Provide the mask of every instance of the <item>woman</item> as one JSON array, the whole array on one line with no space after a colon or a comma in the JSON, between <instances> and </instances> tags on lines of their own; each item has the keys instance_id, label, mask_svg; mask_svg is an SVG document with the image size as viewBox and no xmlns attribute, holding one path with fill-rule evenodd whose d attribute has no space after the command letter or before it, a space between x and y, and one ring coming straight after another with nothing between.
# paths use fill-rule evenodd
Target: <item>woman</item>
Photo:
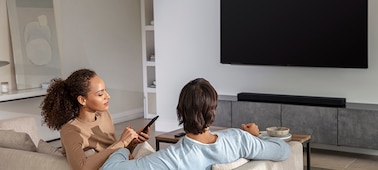
<instances>
[{"instance_id":1,"label":"woman","mask_svg":"<svg viewBox=\"0 0 378 170\"><path fill-rule=\"evenodd\" d=\"M260 134L257 125L253 123L246 124L242 124L242 129L230 128L220 131L210 132L209 128L215 119L218 96L215 90L208 81L202 78L198 78L190 82L184 86L180 94L177 109L178 123L183 125L186 136L179 140L176 144L152 154L135 160L129 160L130 151L127 149L121 149L113 153L104 164L103 169L148 169L211 169L212 164L219 164L232 162L242 158L258 160L265 160L282 161L287 159L290 155L290 147L286 142L280 139L265 137L256 137Z\"/></svg>"},{"instance_id":2,"label":"woman","mask_svg":"<svg viewBox=\"0 0 378 170\"><path fill-rule=\"evenodd\" d=\"M116 140L114 126L112 119L108 111L110 95L107 93L105 83L94 71L87 69L81 69L74 72L65 80L57 78L51 80L51 84L47 91L47 95L41 104L42 112L42 116L44 121L50 129L59 130L62 144L63 153L67 158L69 164L74 170L78 169L83 170L88 169L90 170L99 169L111 153L121 148L127 148L132 152L136 146L138 144L148 140L150 134L141 132L136 132L130 127L125 128L119 140Z\"/></svg>"}]
</instances>

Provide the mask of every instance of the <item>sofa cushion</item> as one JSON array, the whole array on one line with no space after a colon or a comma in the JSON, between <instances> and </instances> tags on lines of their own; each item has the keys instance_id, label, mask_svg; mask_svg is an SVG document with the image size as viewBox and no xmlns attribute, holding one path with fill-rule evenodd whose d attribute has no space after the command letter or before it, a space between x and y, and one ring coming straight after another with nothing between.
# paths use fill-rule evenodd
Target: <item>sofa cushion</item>
<instances>
[{"instance_id":1,"label":"sofa cushion","mask_svg":"<svg viewBox=\"0 0 378 170\"><path fill-rule=\"evenodd\" d=\"M0 147L0 169L3 170L70 170L72 169L68 163L66 157L60 156L55 156L42 153L25 151L24 150L12 149Z\"/></svg>"},{"instance_id":2,"label":"sofa cushion","mask_svg":"<svg viewBox=\"0 0 378 170\"><path fill-rule=\"evenodd\" d=\"M39 138L38 135L37 123L35 117L31 116L19 116L21 117L17 117L5 119L0 120L0 129L15 130L13 131L20 132L26 132L30 137L36 146L38 145Z\"/></svg>"},{"instance_id":3,"label":"sofa cushion","mask_svg":"<svg viewBox=\"0 0 378 170\"><path fill-rule=\"evenodd\" d=\"M246 163L250 161L249 160L244 158L241 158L235 161L230 163L218 164L213 164L212 166L212 170L227 170L234 169L240 166L241 166Z\"/></svg>"},{"instance_id":4,"label":"sofa cushion","mask_svg":"<svg viewBox=\"0 0 378 170\"><path fill-rule=\"evenodd\" d=\"M41 139L40 140L38 144L37 151L37 152L41 153L45 153L50 155L63 156L62 152L57 147L53 146L50 144Z\"/></svg>"},{"instance_id":5,"label":"sofa cushion","mask_svg":"<svg viewBox=\"0 0 378 170\"><path fill-rule=\"evenodd\" d=\"M16 132L13 130L0 130L0 137L1 135L0 142L0 147L10 148L14 149L18 149L28 151L36 151L36 147L32 140L28 134L24 132Z\"/></svg>"}]
</instances>

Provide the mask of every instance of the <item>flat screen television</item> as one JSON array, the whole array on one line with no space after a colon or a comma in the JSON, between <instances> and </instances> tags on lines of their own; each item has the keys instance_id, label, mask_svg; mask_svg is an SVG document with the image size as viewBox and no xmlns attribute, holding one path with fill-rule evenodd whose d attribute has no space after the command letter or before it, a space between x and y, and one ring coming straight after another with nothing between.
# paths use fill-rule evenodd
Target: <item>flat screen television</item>
<instances>
[{"instance_id":1,"label":"flat screen television","mask_svg":"<svg viewBox=\"0 0 378 170\"><path fill-rule=\"evenodd\" d=\"M264 65L287 66L324 67L347 68L368 68L368 28L368 5L367 0L221 0L221 63L228 64Z\"/></svg>"}]
</instances>

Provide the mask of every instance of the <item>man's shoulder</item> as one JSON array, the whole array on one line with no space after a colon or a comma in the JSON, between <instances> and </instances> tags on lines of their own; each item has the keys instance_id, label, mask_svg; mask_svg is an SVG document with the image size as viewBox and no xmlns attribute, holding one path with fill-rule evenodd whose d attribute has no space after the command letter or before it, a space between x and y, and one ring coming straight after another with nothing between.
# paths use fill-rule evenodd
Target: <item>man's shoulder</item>
<instances>
[{"instance_id":1,"label":"man's shoulder","mask_svg":"<svg viewBox=\"0 0 378 170\"><path fill-rule=\"evenodd\" d=\"M244 135L246 132L244 130L237 128L226 128L228 129L218 130L220 131L216 131L213 133L225 135L228 136L240 135Z\"/></svg>"}]
</instances>

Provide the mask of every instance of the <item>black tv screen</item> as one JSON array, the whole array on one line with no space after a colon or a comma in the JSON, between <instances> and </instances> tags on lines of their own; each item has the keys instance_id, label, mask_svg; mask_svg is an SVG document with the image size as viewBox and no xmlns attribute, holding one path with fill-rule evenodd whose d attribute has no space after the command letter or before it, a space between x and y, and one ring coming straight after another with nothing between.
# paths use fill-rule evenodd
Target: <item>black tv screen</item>
<instances>
[{"instance_id":1,"label":"black tv screen","mask_svg":"<svg viewBox=\"0 0 378 170\"><path fill-rule=\"evenodd\" d=\"M221 0L221 63L228 64L266 65L287 66L330 67L343 68L368 68L368 63L367 38L368 40L367 0Z\"/></svg>"}]
</instances>

